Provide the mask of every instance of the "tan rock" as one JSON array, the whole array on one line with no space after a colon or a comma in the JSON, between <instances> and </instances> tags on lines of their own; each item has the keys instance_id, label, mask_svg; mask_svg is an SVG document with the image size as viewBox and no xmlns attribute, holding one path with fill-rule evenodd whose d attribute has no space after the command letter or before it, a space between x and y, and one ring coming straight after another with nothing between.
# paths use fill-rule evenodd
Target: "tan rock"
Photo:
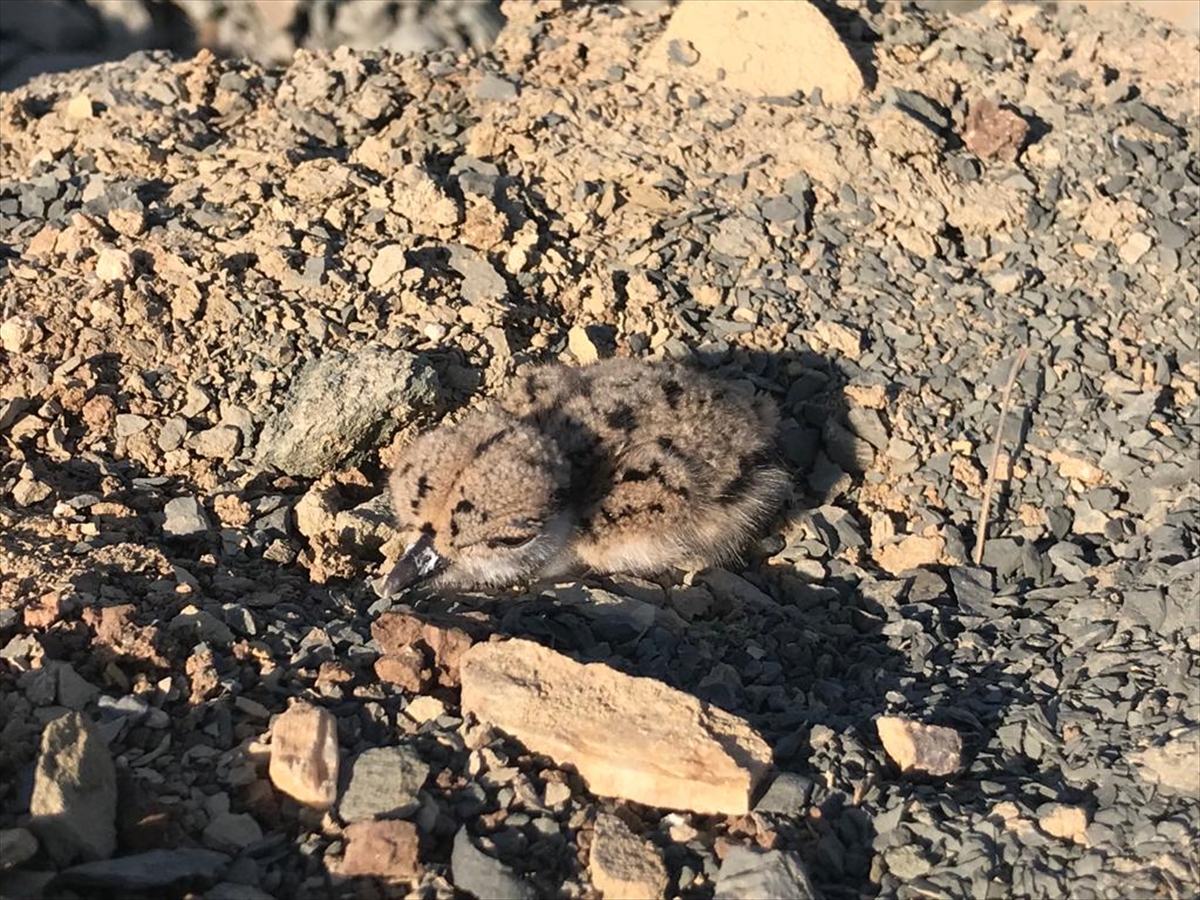
<instances>
[{"instance_id":1,"label":"tan rock","mask_svg":"<svg viewBox=\"0 0 1200 900\"><path fill-rule=\"evenodd\" d=\"M96 276L104 282L127 282L133 277L134 269L132 258L126 251L114 248L104 248L99 254L96 265Z\"/></svg>"},{"instance_id":2,"label":"tan rock","mask_svg":"<svg viewBox=\"0 0 1200 900\"><path fill-rule=\"evenodd\" d=\"M0 344L6 352L16 354L31 348L41 341L43 334L42 328L29 316L16 315L9 318L0 325Z\"/></svg>"},{"instance_id":3,"label":"tan rock","mask_svg":"<svg viewBox=\"0 0 1200 900\"><path fill-rule=\"evenodd\" d=\"M887 390L883 385L851 384L846 385L843 391L846 398L852 405L872 409L884 409L888 404Z\"/></svg>"},{"instance_id":4,"label":"tan rock","mask_svg":"<svg viewBox=\"0 0 1200 900\"><path fill-rule=\"evenodd\" d=\"M414 698L403 710L405 714L416 722L423 723L437 718L445 714L446 710L445 704L440 700L431 696L423 695Z\"/></svg>"},{"instance_id":5,"label":"tan rock","mask_svg":"<svg viewBox=\"0 0 1200 900\"><path fill-rule=\"evenodd\" d=\"M94 118L94 105L92 99L85 94L81 93L73 97L68 103L66 109L66 115L68 119L77 120L82 120Z\"/></svg>"},{"instance_id":6,"label":"tan rock","mask_svg":"<svg viewBox=\"0 0 1200 900\"><path fill-rule=\"evenodd\" d=\"M293 509L297 530L306 537L311 538L317 535L334 530L340 497L337 487L318 481L302 496Z\"/></svg>"},{"instance_id":7,"label":"tan rock","mask_svg":"<svg viewBox=\"0 0 1200 900\"><path fill-rule=\"evenodd\" d=\"M903 772L915 771L937 776L953 775L962 765L962 742L957 732L953 728L923 725L901 717L884 716L878 719L876 723L878 732L886 752L899 766Z\"/></svg>"},{"instance_id":8,"label":"tan rock","mask_svg":"<svg viewBox=\"0 0 1200 900\"><path fill-rule=\"evenodd\" d=\"M1135 231L1128 236L1121 246L1118 252L1120 257L1125 264L1131 266L1137 263L1153 246L1153 240L1145 232Z\"/></svg>"},{"instance_id":9,"label":"tan rock","mask_svg":"<svg viewBox=\"0 0 1200 900\"><path fill-rule=\"evenodd\" d=\"M51 225L45 225L30 240L26 248L26 255L38 259L48 259L53 256L58 241L61 234L61 230Z\"/></svg>"},{"instance_id":10,"label":"tan rock","mask_svg":"<svg viewBox=\"0 0 1200 900\"><path fill-rule=\"evenodd\" d=\"M938 563L942 557L946 546L944 538L939 535L926 536L918 535L908 535L897 543L888 545L875 552L875 559L879 566L891 574L898 574L913 569Z\"/></svg>"},{"instance_id":11,"label":"tan rock","mask_svg":"<svg viewBox=\"0 0 1200 900\"><path fill-rule=\"evenodd\" d=\"M561 764L573 765L594 794L624 798L649 805L708 813L742 814L748 811L750 795L770 765L771 749L743 720L652 679L628 676L600 663L582 664L528 640L514 640L474 645L462 659L462 710L522 741L533 752L546 754Z\"/></svg>"},{"instance_id":12,"label":"tan rock","mask_svg":"<svg viewBox=\"0 0 1200 900\"><path fill-rule=\"evenodd\" d=\"M1176 736L1159 746L1151 747L1133 754L1131 760L1142 777L1171 792L1195 799L1200 799L1200 727L1196 727Z\"/></svg>"},{"instance_id":13,"label":"tan rock","mask_svg":"<svg viewBox=\"0 0 1200 900\"><path fill-rule=\"evenodd\" d=\"M1060 474L1067 478L1079 481L1088 486L1092 486L1102 483L1106 477L1104 471L1089 461L1069 454L1060 450L1053 450L1048 456L1049 461L1059 469Z\"/></svg>"},{"instance_id":14,"label":"tan rock","mask_svg":"<svg viewBox=\"0 0 1200 900\"><path fill-rule=\"evenodd\" d=\"M597 816L589 859L589 870L593 884L604 898L611 900L632 900L636 898L662 898L667 888L667 873L659 850L649 841L634 834L619 817L608 813L601 813Z\"/></svg>"},{"instance_id":15,"label":"tan rock","mask_svg":"<svg viewBox=\"0 0 1200 900\"><path fill-rule=\"evenodd\" d=\"M1038 816L1038 824L1041 829L1052 836L1082 845L1088 845L1086 833L1088 819L1086 811L1079 807L1062 804L1054 804L1051 809Z\"/></svg>"},{"instance_id":16,"label":"tan rock","mask_svg":"<svg viewBox=\"0 0 1200 900\"><path fill-rule=\"evenodd\" d=\"M1003 801L996 804L989 813L989 818L998 818L1005 829L1014 833L1023 838L1034 829L1032 822L1022 814L1020 808L1014 803L1010 801Z\"/></svg>"},{"instance_id":17,"label":"tan rock","mask_svg":"<svg viewBox=\"0 0 1200 900\"><path fill-rule=\"evenodd\" d=\"M588 334L587 329L580 325L575 325L568 331L568 349L578 362L585 365L597 362L599 358L598 350Z\"/></svg>"},{"instance_id":18,"label":"tan rock","mask_svg":"<svg viewBox=\"0 0 1200 900\"><path fill-rule=\"evenodd\" d=\"M268 775L277 789L306 805L322 809L331 807L337 796L339 763L336 720L328 710L301 702L295 704L277 718L272 728L271 752Z\"/></svg>"},{"instance_id":19,"label":"tan rock","mask_svg":"<svg viewBox=\"0 0 1200 900\"><path fill-rule=\"evenodd\" d=\"M806 337L813 339L820 346L830 348L851 359L856 359L861 356L863 341L862 332L835 322L819 321L811 331L806 333Z\"/></svg>"},{"instance_id":20,"label":"tan rock","mask_svg":"<svg viewBox=\"0 0 1200 900\"><path fill-rule=\"evenodd\" d=\"M673 67L677 72L681 62L703 77L716 80L718 69L724 69L724 84L755 94L777 96L820 88L825 101L841 104L855 99L863 90L863 75L832 25L810 2L779 3L774 0L688 0L678 6L659 42L651 49L650 66L657 68Z\"/></svg>"},{"instance_id":21,"label":"tan rock","mask_svg":"<svg viewBox=\"0 0 1200 900\"><path fill-rule=\"evenodd\" d=\"M378 288L385 285L407 268L407 246L403 244L391 244L381 247L372 263L368 275L368 281L371 286Z\"/></svg>"},{"instance_id":22,"label":"tan rock","mask_svg":"<svg viewBox=\"0 0 1200 900\"><path fill-rule=\"evenodd\" d=\"M432 678L432 673L426 663L424 654L417 647L404 647L383 655L376 660L374 667L376 675L383 681L393 684L410 693L417 693L426 688Z\"/></svg>"},{"instance_id":23,"label":"tan rock","mask_svg":"<svg viewBox=\"0 0 1200 900\"><path fill-rule=\"evenodd\" d=\"M43 732L35 770L33 792L30 804L30 827L51 857L59 864L65 864L79 857L89 860L107 859L116 848L116 818L117 796L116 771L110 751L89 720L83 714L71 712L51 721Z\"/></svg>"},{"instance_id":24,"label":"tan rock","mask_svg":"<svg viewBox=\"0 0 1200 900\"><path fill-rule=\"evenodd\" d=\"M119 234L129 237L139 236L146 228L146 217L144 212L140 210L116 209L109 212L107 217L109 225Z\"/></svg>"},{"instance_id":25,"label":"tan rock","mask_svg":"<svg viewBox=\"0 0 1200 900\"><path fill-rule=\"evenodd\" d=\"M365 876L379 878L389 882L411 880L420 874L419 851L419 838L416 826L412 822L397 820L371 820L353 823L345 829L346 851L337 872L346 877Z\"/></svg>"}]
</instances>

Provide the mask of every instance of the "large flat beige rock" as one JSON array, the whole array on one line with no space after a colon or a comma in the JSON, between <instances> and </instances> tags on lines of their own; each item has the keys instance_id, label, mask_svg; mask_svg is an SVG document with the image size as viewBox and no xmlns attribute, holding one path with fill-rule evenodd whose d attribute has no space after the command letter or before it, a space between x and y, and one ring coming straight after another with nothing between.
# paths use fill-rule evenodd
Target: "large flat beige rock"
<instances>
[{"instance_id":1,"label":"large flat beige rock","mask_svg":"<svg viewBox=\"0 0 1200 900\"><path fill-rule=\"evenodd\" d=\"M473 645L462 659L462 710L518 739L530 750L576 768L594 794L622 798L649 805L712 814L743 814L749 810L750 795L771 764L771 749L744 720L652 679L628 676L601 663L583 664L526 639Z\"/></svg>"},{"instance_id":2,"label":"large flat beige rock","mask_svg":"<svg viewBox=\"0 0 1200 900\"><path fill-rule=\"evenodd\" d=\"M864 86L862 73L834 28L818 9L805 0L684 0L675 11L660 41L651 49L650 67L678 71L685 61L695 73L716 81L719 69L724 72L723 84L753 94L779 96L821 88L823 99L834 104L850 102L859 96Z\"/></svg>"}]
</instances>

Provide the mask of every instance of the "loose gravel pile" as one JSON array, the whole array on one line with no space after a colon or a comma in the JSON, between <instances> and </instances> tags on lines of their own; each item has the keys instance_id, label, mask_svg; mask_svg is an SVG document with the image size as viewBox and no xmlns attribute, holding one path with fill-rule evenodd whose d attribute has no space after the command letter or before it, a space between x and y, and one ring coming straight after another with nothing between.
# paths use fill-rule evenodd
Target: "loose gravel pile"
<instances>
[{"instance_id":1,"label":"loose gravel pile","mask_svg":"<svg viewBox=\"0 0 1200 900\"><path fill-rule=\"evenodd\" d=\"M837 6L807 52L852 57L851 81L751 92L707 65L723 43L654 11L522 2L487 54L399 57L385 51L300 52L288 68L154 54L36 81L0 98L0 874L2 896L355 897L411 889L415 896L604 896L1189 897L1200 891L1200 389L1197 267L1200 201L1198 41L1130 11L1115 28L1080 11L1002 6L954 19L898 4ZM688 572L662 582L588 580L501 595L378 599L375 579L396 553L383 486L387 466L419 429L471 407L526 366L554 359L584 363L612 355L680 358L775 395L783 414L781 452L796 478L790 506L738 571ZM593 794L563 748L553 757L460 709L477 645L502 635L533 659L551 647L566 673L597 663L654 682L664 705L679 691L761 735L775 762L741 812L697 813ZM972 562L989 467L997 475L982 563ZM1024 350L996 459L1000 398Z\"/></svg>"}]
</instances>

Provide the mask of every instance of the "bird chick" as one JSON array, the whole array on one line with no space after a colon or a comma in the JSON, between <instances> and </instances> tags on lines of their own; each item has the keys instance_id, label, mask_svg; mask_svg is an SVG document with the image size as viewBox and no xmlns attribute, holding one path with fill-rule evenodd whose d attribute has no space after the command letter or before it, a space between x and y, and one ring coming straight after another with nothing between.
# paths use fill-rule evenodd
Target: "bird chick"
<instances>
[{"instance_id":1,"label":"bird chick","mask_svg":"<svg viewBox=\"0 0 1200 900\"><path fill-rule=\"evenodd\" d=\"M778 509L790 480L771 460L778 415L770 399L740 392L731 385L679 364L614 359L581 368L550 364L520 376L500 397L452 424L444 424L418 437L395 468L390 481L394 512L408 547L384 584L385 596L424 580L440 588L500 587L584 569L606 574L653 575L675 567L698 568L729 561Z\"/></svg>"}]
</instances>

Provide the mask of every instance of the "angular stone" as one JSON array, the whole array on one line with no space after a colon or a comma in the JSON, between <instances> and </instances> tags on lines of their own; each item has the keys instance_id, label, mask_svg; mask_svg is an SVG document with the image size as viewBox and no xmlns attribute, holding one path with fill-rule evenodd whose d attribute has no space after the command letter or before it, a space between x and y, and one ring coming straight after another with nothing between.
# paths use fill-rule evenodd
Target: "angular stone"
<instances>
[{"instance_id":1,"label":"angular stone","mask_svg":"<svg viewBox=\"0 0 1200 900\"><path fill-rule=\"evenodd\" d=\"M946 546L945 539L939 535L928 536L918 535L908 535L897 543L887 545L875 552L875 559L881 568L894 575L920 567L937 564L941 559Z\"/></svg>"},{"instance_id":2,"label":"angular stone","mask_svg":"<svg viewBox=\"0 0 1200 900\"><path fill-rule=\"evenodd\" d=\"M789 851L765 851L743 846L735 846L728 850L722 862L716 881L715 900L774 900L779 897L794 900L815 900L817 894L799 854Z\"/></svg>"},{"instance_id":3,"label":"angular stone","mask_svg":"<svg viewBox=\"0 0 1200 900\"><path fill-rule=\"evenodd\" d=\"M18 866L35 855L39 847L37 839L30 831L24 828L9 828L0 830L0 870L6 869Z\"/></svg>"},{"instance_id":4,"label":"angular stone","mask_svg":"<svg viewBox=\"0 0 1200 900\"><path fill-rule=\"evenodd\" d=\"M862 74L834 28L815 6L807 2L778 3L773 0L691 0L678 6L659 42L652 50L652 60L661 65L669 65L672 43L689 44L692 54L699 53L691 71L716 81L719 70L724 70L724 84L753 94L781 96L820 89L824 98L833 103L845 103L860 95L864 85Z\"/></svg>"},{"instance_id":5,"label":"angular stone","mask_svg":"<svg viewBox=\"0 0 1200 900\"><path fill-rule=\"evenodd\" d=\"M962 746L961 737L954 729L941 726L926 726L901 717L884 716L878 719L876 723L878 732L886 752L899 766L902 772L917 771L936 776L944 776L952 774L960 769L962 764Z\"/></svg>"},{"instance_id":6,"label":"angular stone","mask_svg":"<svg viewBox=\"0 0 1200 900\"><path fill-rule=\"evenodd\" d=\"M202 457L209 459L225 460L233 458L241 448L242 434L240 430L230 425L218 425L192 435L186 442L186 447Z\"/></svg>"},{"instance_id":7,"label":"angular stone","mask_svg":"<svg viewBox=\"0 0 1200 900\"><path fill-rule=\"evenodd\" d=\"M969 150L982 159L994 157L1009 161L1015 160L1024 144L1028 131L1028 124L1020 115L1010 110L999 108L989 100L979 99L970 103L962 139Z\"/></svg>"},{"instance_id":8,"label":"angular stone","mask_svg":"<svg viewBox=\"0 0 1200 900\"><path fill-rule=\"evenodd\" d=\"M476 847L464 825L459 829L454 841L451 856L451 877L456 887L478 898L493 898L497 900L532 900L538 895L532 885L517 875L507 866L497 859L488 855Z\"/></svg>"},{"instance_id":9,"label":"angular stone","mask_svg":"<svg viewBox=\"0 0 1200 900\"><path fill-rule=\"evenodd\" d=\"M376 663L376 673L382 678L414 692L422 689L434 672L429 669L427 657L431 657L438 683L445 687L457 687L459 683L459 669L464 654L476 639L461 627L429 621L400 611L381 614L371 626L371 632L383 654Z\"/></svg>"},{"instance_id":10,"label":"angular stone","mask_svg":"<svg viewBox=\"0 0 1200 900\"><path fill-rule=\"evenodd\" d=\"M168 501L164 508L165 519L163 525L163 531L166 535L178 537L188 537L204 533L211 527L203 507L196 497L179 497Z\"/></svg>"},{"instance_id":11,"label":"angular stone","mask_svg":"<svg viewBox=\"0 0 1200 900\"><path fill-rule=\"evenodd\" d=\"M1119 249L1119 256L1124 263L1129 266L1135 265L1153 246L1153 240L1147 233L1134 231L1128 236Z\"/></svg>"},{"instance_id":12,"label":"angular stone","mask_svg":"<svg viewBox=\"0 0 1200 900\"><path fill-rule=\"evenodd\" d=\"M1200 801L1200 727L1193 727L1159 745L1131 754L1130 759L1142 777L1170 792Z\"/></svg>"},{"instance_id":13,"label":"angular stone","mask_svg":"<svg viewBox=\"0 0 1200 900\"><path fill-rule=\"evenodd\" d=\"M389 244L379 249L368 273L368 282L372 287L381 288L407 268L407 246L402 244Z\"/></svg>"},{"instance_id":14,"label":"angular stone","mask_svg":"<svg viewBox=\"0 0 1200 900\"><path fill-rule=\"evenodd\" d=\"M92 892L104 889L123 892L164 890L173 885L185 883L192 888L217 881L229 865L230 858L227 854L207 849L185 848L181 849L158 849L108 860L85 863L66 870L58 877L61 887L80 887Z\"/></svg>"},{"instance_id":15,"label":"angular stone","mask_svg":"<svg viewBox=\"0 0 1200 900\"><path fill-rule=\"evenodd\" d=\"M259 467L274 466L289 474L315 477L344 465L352 465L377 445L387 441L400 428L433 409L439 397L435 372L425 361L407 352L369 345L353 352L327 351L303 369L292 384L283 410L266 421L259 439L255 462Z\"/></svg>"},{"instance_id":16,"label":"angular stone","mask_svg":"<svg viewBox=\"0 0 1200 900\"><path fill-rule=\"evenodd\" d=\"M57 697L60 704L71 710L81 711L101 690L80 676L69 663L58 663L56 667L57 681Z\"/></svg>"},{"instance_id":17,"label":"angular stone","mask_svg":"<svg viewBox=\"0 0 1200 900\"><path fill-rule=\"evenodd\" d=\"M351 823L380 816L401 817L411 814L421 805L418 794L429 775L429 767L410 746L393 746L366 750L351 762L345 791L338 805L338 813L344 821Z\"/></svg>"},{"instance_id":18,"label":"angular stone","mask_svg":"<svg viewBox=\"0 0 1200 900\"><path fill-rule=\"evenodd\" d=\"M1079 807L1062 804L1052 804L1047 808L1040 810L1038 824L1041 829L1052 836L1083 845L1088 843L1086 832L1088 821L1087 812Z\"/></svg>"},{"instance_id":19,"label":"angular stone","mask_svg":"<svg viewBox=\"0 0 1200 900\"><path fill-rule=\"evenodd\" d=\"M373 820L353 823L344 832L347 849L337 873L347 877L365 876L379 878L389 882L410 880L420 875L419 855L419 838L416 826L412 822L393 820Z\"/></svg>"},{"instance_id":20,"label":"angular stone","mask_svg":"<svg viewBox=\"0 0 1200 900\"><path fill-rule=\"evenodd\" d=\"M118 438L131 436L145 430L150 424L149 419L140 415L132 414L117 414L115 422L115 433Z\"/></svg>"},{"instance_id":21,"label":"angular stone","mask_svg":"<svg viewBox=\"0 0 1200 900\"><path fill-rule=\"evenodd\" d=\"M128 282L134 274L134 266L130 254L125 251L113 248L107 248L100 252L96 265L96 274L99 279L106 282Z\"/></svg>"},{"instance_id":22,"label":"angular stone","mask_svg":"<svg viewBox=\"0 0 1200 900\"><path fill-rule=\"evenodd\" d=\"M612 900L624 898L662 898L668 885L667 872L660 853L653 843L634 834L619 817L608 813L599 813L596 819L589 859L589 870L593 884L603 897Z\"/></svg>"},{"instance_id":23,"label":"angular stone","mask_svg":"<svg viewBox=\"0 0 1200 900\"><path fill-rule=\"evenodd\" d=\"M31 820L30 826L52 858L65 865L78 857L90 860L106 859L116 848L115 822L117 798L116 773L111 754L91 722L80 713L71 712L51 721L43 732L35 771L33 793L30 805Z\"/></svg>"},{"instance_id":24,"label":"angular stone","mask_svg":"<svg viewBox=\"0 0 1200 900\"><path fill-rule=\"evenodd\" d=\"M402 647L378 658L374 665L375 674L380 680L394 685L411 693L418 693L426 688L433 676L425 660L425 654L415 647Z\"/></svg>"},{"instance_id":25,"label":"angular stone","mask_svg":"<svg viewBox=\"0 0 1200 900\"><path fill-rule=\"evenodd\" d=\"M1094 486L1105 481L1106 477L1104 471L1089 461L1072 455L1060 450L1055 450L1049 453L1048 458L1051 463L1058 467L1060 474L1067 478L1079 481L1088 486Z\"/></svg>"},{"instance_id":26,"label":"angular stone","mask_svg":"<svg viewBox=\"0 0 1200 900\"><path fill-rule=\"evenodd\" d=\"M215 816L204 830L203 837L205 843L216 850L236 853L261 839L263 835L262 830L258 823L251 815L244 813L234 813L226 811Z\"/></svg>"},{"instance_id":27,"label":"angular stone","mask_svg":"<svg viewBox=\"0 0 1200 900\"><path fill-rule=\"evenodd\" d=\"M281 714L272 726L271 753L268 772L271 781L277 789L303 804L322 809L332 806L337 796L339 762L336 720L328 710L300 701Z\"/></svg>"},{"instance_id":28,"label":"angular stone","mask_svg":"<svg viewBox=\"0 0 1200 900\"><path fill-rule=\"evenodd\" d=\"M586 365L597 362L599 358L599 352L591 338L586 327L579 325L575 325L568 331L568 348L579 364Z\"/></svg>"},{"instance_id":29,"label":"angular stone","mask_svg":"<svg viewBox=\"0 0 1200 900\"><path fill-rule=\"evenodd\" d=\"M760 800L754 806L755 812L767 812L794 816L799 815L809 806L814 785L811 779L795 773L783 772L776 777Z\"/></svg>"},{"instance_id":30,"label":"angular stone","mask_svg":"<svg viewBox=\"0 0 1200 900\"><path fill-rule=\"evenodd\" d=\"M594 794L632 800L647 805L709 813L741 814L748 811L751 793L770 766L771 748L742 720L655 680L625 675L601 663L582 664L528 640L475 644L462 659L462 710L512 735L533 751L575 767Z\"/></svg>"},{"instance_id":31,"label":"angular stone","mask_svg":"<svg viewBox=\"0 0 1200 900\"><path fill-rule=\"evenodd\" d=\"M40 325L30 317L22 315L16 315L5 320L0 326L0 344L7 353L17 354L37 345L42 339L44 332Z\"/></svg>"}]
</instances>

